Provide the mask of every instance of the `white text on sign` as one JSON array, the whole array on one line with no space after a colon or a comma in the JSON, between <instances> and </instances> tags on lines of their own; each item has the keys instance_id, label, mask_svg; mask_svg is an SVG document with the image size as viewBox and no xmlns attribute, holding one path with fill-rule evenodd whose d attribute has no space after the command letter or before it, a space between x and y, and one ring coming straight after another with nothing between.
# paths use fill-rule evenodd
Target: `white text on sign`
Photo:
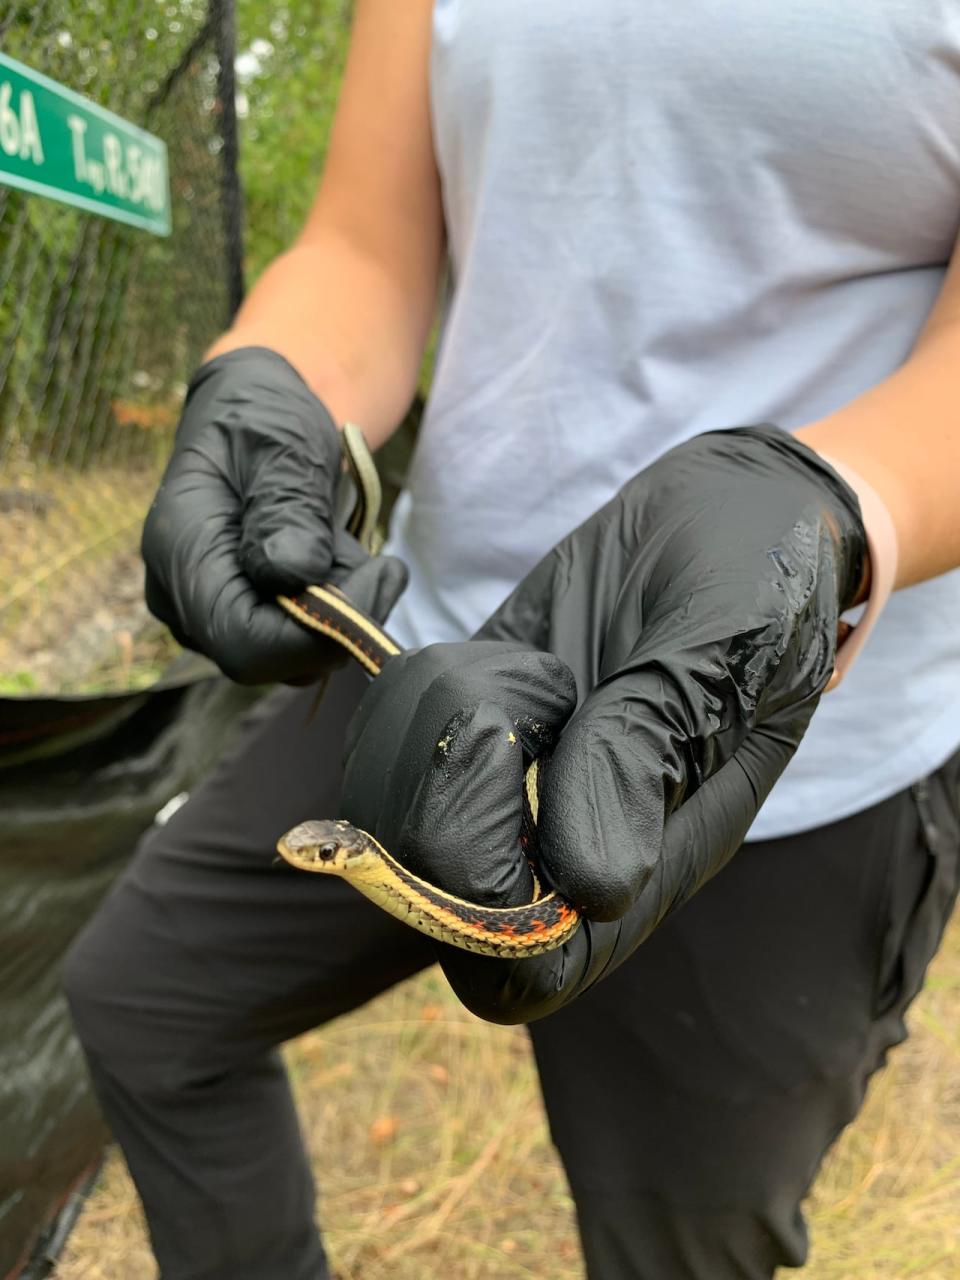
<instances>
[{"instance_id":1,"label":"white text on sign","mask_svg":"<svg viewBox=\"0 0 960 1280\"><path fill-rule=\"evenodd\" d=\"M12 86L8 81L0 81L0 147L8 157L16 156L25 161L30 160L37 165L42 165L44 161L42 142L33 95L29 90L22 90L15 105Z\"/></svg>"},{"instance_id":2,"label":"white text on sign","mask_svg":"<svg viewBox=\"0 0 960 1280\"><path fill-rule=\"evenodd\" d=\"M162 211L165 204L165 193L163 165L159 157L147 154L136 143L124 142L114 133L107 132L102 135L102 156L98 159L89 152L86 145L87 121L76 115L69 115L66 120L71 133L74 168L76 180L90 186L97 196L107 193L117 198L139 204L154 212Z\"/></svg>"}]
</instances>

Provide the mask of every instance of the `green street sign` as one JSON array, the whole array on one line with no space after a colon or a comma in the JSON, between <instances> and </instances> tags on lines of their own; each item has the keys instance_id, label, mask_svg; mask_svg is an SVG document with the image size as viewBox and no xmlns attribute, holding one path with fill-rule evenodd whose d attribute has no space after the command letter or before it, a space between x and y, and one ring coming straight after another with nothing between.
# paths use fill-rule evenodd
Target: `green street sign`
<instances>
[{"instance_id":1,"label":"green street sign","mask_svg":"<svg viewBox=\"0 0 960 1280\"><path fill-rule=\"evenodd\" d=\"M0 184L20 188L164 236L170 234L170 197L166 147L163 142L80 95L0 53Z\"/></svg>"}]
</instances>

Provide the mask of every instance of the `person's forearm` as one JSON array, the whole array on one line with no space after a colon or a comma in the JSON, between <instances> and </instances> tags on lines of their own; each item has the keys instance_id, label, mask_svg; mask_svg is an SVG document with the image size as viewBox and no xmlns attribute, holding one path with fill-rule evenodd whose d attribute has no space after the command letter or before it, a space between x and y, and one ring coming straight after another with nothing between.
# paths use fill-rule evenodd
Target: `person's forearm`
<instances>
[{"instance_id":1,"label":"person's forearm","mask_svg":"<svg viewBox=\"0 0 960 1280\"><path fill-rule=\"evenodd\" d=\"M948 317L927 326L910 358L894 375L844 407L797 432L798 437L819 452L846 463L871 484L886 504L896 526L899 548L896 587L905 587L960 566L960 318Z\"/></svg>"},{"instance_id":2,"label":"person's forearm","mask_svg":"<svg viewBox=\"0 0 960 1280\"><path fill-rule=\"evenodd\" d=\"M371 448L379 447L399 424L415 392L422 357L432 320L437 288L436 272L412 284L396 277L377 260L332 228L294 245L267 268L249 294L230 329L207 351L208 358L247 345L267 346L285 356L327 406L337 422L351 421L361 426Z\"/></svg>"}]
</instances>

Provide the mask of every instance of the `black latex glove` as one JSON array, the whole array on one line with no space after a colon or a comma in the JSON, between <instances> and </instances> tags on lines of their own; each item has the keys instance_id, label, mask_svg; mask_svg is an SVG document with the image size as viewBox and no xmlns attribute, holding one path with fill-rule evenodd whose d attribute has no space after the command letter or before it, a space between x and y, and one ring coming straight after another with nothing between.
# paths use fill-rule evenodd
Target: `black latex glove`
<instances>
[{"instance_id":1,"label":"black latex glove","mask_svg":"<svg viewBox=\"0 0 960 1280\"><path fill-rule=\"evenodd\" d=\"M392 557L369 558L352 536L334 527L335 494L342 467L338 429L324 406L285 358L266 348L248 347L224 354L203 365L192 378L170 460L143 529L147 605L184 646L206 653L230 677L242 683L306 680L344 662L344 651L298 625L274 603L277 593L296 593L308 584L330 582L340 586L362 610L383 621L405 586L406 570Z\"/></svg>"},{"instance_id":2,"label":"black latex glove","mask_svg":"<svg viewBox=\"0 0 960 1280\"><path fill-rule=\"evenodd\" d=\"M442 966L461 999L475 1012L497 1022L529 1021L553 1011L621 963L672 909L699 889L735 853L763 801L799 743L833 669L839 613L855 599L865 569L865 536L854 494L816 454L774 427L748 427L696 437L676 448L629 482L616 498L556 547L526 578L478 633L483 642L436 646L391 661L364 696L349 737L344 812L420 874L463 897L496 905L515 905L527 884L520 849L519 749L508 741L509 720L515 714L537 722L540 740L558 739L553 755L541 766L539 860L544 880L583 910L588 920L561 950L512 963L439 947ZM558 655L575 676L581 702L569 722L569 675L523 645ZM552 705L542 683L557 680Z\"/></svg>"},{"instance_id":3,"label":"black latex glove","mask_svg":"<svg viewBox=\"0 0 960 1280\"><path fill-rule=\"evenodd\" d=\"M519 905L531 901L533 882L526 860L519 855L523 770L530 760L548 754L576 703L576 685L570 669L556 657L521 644L481 641L430 646L391 658L364 697L348 731L342 814L376 837L409 869L442 887L489 906Z\"/></svg>"}]
</instances>

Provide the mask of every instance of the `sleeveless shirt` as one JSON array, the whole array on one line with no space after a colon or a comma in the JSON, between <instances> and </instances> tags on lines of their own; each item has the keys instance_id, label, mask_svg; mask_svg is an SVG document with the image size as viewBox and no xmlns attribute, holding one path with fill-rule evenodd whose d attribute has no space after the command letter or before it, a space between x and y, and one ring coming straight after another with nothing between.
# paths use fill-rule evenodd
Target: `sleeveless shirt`
<instances>
[{"instance_id":1,"label":"sleeveless shirt","mask_svg":"<svg viewBox=\"0 0 960 1280\"><path fill-rule=\"evenodd\" d=\"M884 379L905 359L938 292L960 222L960 5L954 0L684 0L435 0L431 65L432 116L449 243L449 287L433 384L408 484L393 517L389 549L409 563L412 580L390 623L404 645L467 637L545 552L658 455L696 432L767 421L793 430L837 408ZM820 704L801 747L762 810L750 835L766 839L826 824L882 800L941 764L960 741L960 571L896 593L845 683Z\"/></svg>"}]
</instances>

